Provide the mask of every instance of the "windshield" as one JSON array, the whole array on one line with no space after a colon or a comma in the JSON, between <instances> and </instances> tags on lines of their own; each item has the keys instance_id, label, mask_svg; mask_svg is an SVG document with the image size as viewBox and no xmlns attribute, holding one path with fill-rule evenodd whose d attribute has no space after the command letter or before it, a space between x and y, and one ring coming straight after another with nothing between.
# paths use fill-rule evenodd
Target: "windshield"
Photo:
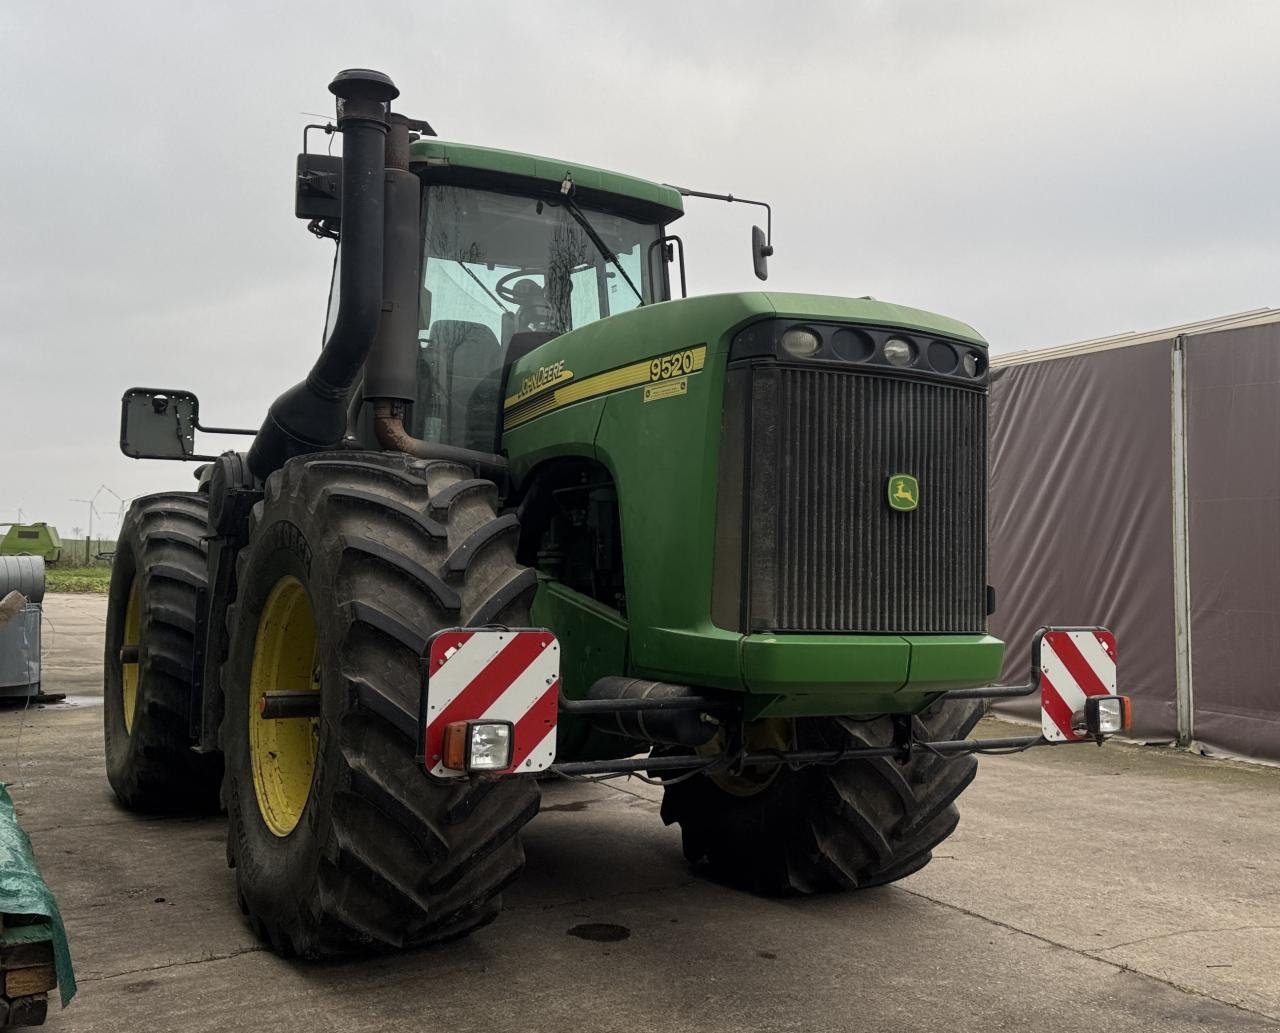
<instances>
[{"instance_id":1,"label":"windshield","mask_svg":"<svg viewBox=\"0 0 1280 1033\"><path fill-rule=\"evenodd\" d=\"M413 418L415 434L428 440L486 450L494 449L499 426L502 367L551 337L644 304L667 299L665 264L650 246L662 236L662 227L583 207L576 212L556 198L538 198L446 185L426 187L424 202L424 243L419 338L421 349L419 399Z\"/></svg>"}]
</instances>

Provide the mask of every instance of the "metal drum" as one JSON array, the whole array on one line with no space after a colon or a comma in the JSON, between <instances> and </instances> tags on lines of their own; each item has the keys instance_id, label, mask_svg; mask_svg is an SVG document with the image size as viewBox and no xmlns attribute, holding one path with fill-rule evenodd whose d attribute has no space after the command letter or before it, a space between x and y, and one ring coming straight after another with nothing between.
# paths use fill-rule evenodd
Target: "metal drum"
<instances>
[{"instance_id":1,"label":"metal drum","mask_svg":"<svg viewBox=\"0 0 1280 1033\"><path fill-rule=\"evenodd\" d=\"M21 556L0 556L0 599L12 591L17 591L26 597L29 603L41 603L44 597L46 584L44 559L38 556L25 555Z\"/></svg>"},{"instance_id":2,"label":"metal drum","mask_svg":"<svg viewBox=\"0 0 1280 1033\"><path fill-rule=\"evenodd\" d=\"M29 698L39 695L41 675L41 633L42 601L45 591L44 559L37 556L0 556L0 600L14 590L27 598L27 604L0 624L0 699Z\"/></svg>"}]
</instances>

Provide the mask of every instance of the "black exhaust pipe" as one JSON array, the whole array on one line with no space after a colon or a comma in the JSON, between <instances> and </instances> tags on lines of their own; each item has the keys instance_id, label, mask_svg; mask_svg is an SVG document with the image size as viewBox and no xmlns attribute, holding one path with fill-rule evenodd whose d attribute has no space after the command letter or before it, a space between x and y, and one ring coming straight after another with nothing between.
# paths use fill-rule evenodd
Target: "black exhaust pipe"
<instances>
[{"instance_id":1,"label":"black exhaust pipe","mask_svg":"<svg viewBox=\"0 0 1280 1033\"><path fill-rule=\"evenodd\" d=\"M405 116L393 113L390 117L385 156L385 198L383 256L384 279L380 323L365 366L363 396L371 401L415 402L417 396L419 351L418 333L421 243L420 210L421 182L410 169L410 122Z\"/></svg>"},{"instance_id":2,"label":"black exhaust pipe","mask_svg":"<svg viewBox=\"0 0 1280 1033\"><path fill-rule=\"evenodd\" d=\"M337 98L337 127L343 138L338 310L323 348L306 380L285 392L272 404L248 454L248 464L255 477L263 479L294 456L329 449L341 442L347 426L347 397L373 343L379 325L383 296L384 169L390 102L400 94L391 79L383 73L365 69L349 69L339 73L328 88Z\"/></svg>"}]
</instances>

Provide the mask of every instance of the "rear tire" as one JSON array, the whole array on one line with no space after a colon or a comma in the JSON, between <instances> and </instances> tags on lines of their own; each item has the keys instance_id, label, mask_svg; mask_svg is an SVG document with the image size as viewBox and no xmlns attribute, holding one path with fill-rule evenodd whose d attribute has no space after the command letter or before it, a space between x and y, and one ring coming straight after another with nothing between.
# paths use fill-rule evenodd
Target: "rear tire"
<instances>
[{"instance_id":1,"label":"rear tire","mask_svg":"<svg viewBox=\"0 0 1280 1033\"><path fill-rule=\"evenodd\" d=\"M269 478L251 519L250 542L239 558L237 600L227 615L231 648L222 674L227 703L222 729L229 822L228 858L235 868L239 901L256 933L280 953L322 958L422 944L465 934L491 921L500 910L500 893L524 865L518 832L537 812L540 790L530 778L436 781L415 758L421 656L428 638L441 628L492 623L526 625L535 575L515 562L516 520L496 515L496 487L456 465L391 454L346 453L295 459ZM252 707L268 683L255 676L255 652L268 650L272 591L293 591L293 578L306 590L315 630L295 651L310 653L322 702L314 730L313 774L301 797L268 793L259 784L292 760L254 752ZM303 662L286 687L304 687L310 671Z\"/></svg>"},{"instance_id":2,"label":"rear tire","mask_svg":"<svg viewBox=\"0 0 1280 1033\"><path fill-rule=\"evenodd\" d=\"M791 770L784 767L756 789L745 783L737 793L726 790L724 781L701 775L666 786L662 807L663 822L680 824L686 860L720 880L754 892L773 895L867 888L903 878L928 864L932 849L954 832L959 816L954 801L976 775L977 759L970 755L947 760L918 750L906 765L887 757ZM796 746L802 749L833 749L855 745L886 745L892 741L891 720L882 718L867 722L844 719L797 719ZM980 703L940 704L914 719L919 739L963 739L982 715Z\"/></svg>"},{"instance_id":3,"label":"rear tire","mask_svg":"<svg viewBox=\"0 0 1280 1033\"><path fill-rule=\"evenodd\" d=\"M121 804L143 811L216 810L222 773L220 757L193 753L190 732L190 714L194 677L199 592L206 587L205 543L208 503L206 495L174 491L140 498L130 506L120 532L109 589L104 662L104 740L108 780ZM122 648L137 648L137 663L122 661Z\"/></svg>"}]
</instances>

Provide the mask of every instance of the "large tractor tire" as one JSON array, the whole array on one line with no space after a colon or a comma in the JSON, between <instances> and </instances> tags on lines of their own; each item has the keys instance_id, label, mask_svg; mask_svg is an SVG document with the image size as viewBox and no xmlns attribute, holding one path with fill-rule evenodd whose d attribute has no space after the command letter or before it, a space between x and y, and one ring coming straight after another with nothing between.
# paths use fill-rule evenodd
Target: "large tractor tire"
<instances>
[{"instance_id":1,"label":"large tractor tire","mask_svg":"<svg viewBox=\"0 0 1280 1033\"><path fill-rule=\"evenodd\" d=\"M793 769L782 767L700 775L666 785L661 813L665 824L680 823L685 858L715 878L754 892L775 895L866 888L901 879L928 864L932 849L951 834L960 818L954 801L975 777L978 761L972 756L947 759L918 749L906 765L888 757ZM771 740L758 746L833 749L857 745L888 745L893 739L888 717L867 721L844 719L803 719L792 723L769 722L755 732ZM941 704L914 719L917 739L963 739L981 716L980 703Z\"/></svg>"},{"instance_id":2,"label":"large tractor tire","mask_svg":"<svg viewBox=\"0 0 1280 1033\"><path fill-rule=\"evenodd\" d=\"M516 519L496 514L497 489L460 466L388 454L344 453L295 459L267 480L264 499L252 510L250 541L238 560L238 597L228 613L229 651L222 677L226 704L221 736L227 771L224 792L229 818L228 862L234 866L240 904L259 937L283 954L329 957L422 944L461 935L492 921L500 909L500 891L518 875L524 860L518 833L538 810L539 789L531 779L437 781L416 761L421 657L429 637L440 628L487 624L526 625L535 576L515 562ZM320 716L265 720L260 713L261 696L275 690L320 693Z\"/></svg>"},{"instance_id":3,"label":"large tractor tire","mask_svg":"<svg viewBox=\"0 0 1280 1033\"><path fill-rule=\"evenodd\" d=\"M210 810L218 806L221 764L217 755L198 755L191 749L190 716L197 650L198 598L206 583L205 536L208 504L204 494L173 492L143 497L132 504L121 528L109 588L104 664L104 732L107 775L116 796L127 807L143 811Z\"/></svg>"}]
</instances>

